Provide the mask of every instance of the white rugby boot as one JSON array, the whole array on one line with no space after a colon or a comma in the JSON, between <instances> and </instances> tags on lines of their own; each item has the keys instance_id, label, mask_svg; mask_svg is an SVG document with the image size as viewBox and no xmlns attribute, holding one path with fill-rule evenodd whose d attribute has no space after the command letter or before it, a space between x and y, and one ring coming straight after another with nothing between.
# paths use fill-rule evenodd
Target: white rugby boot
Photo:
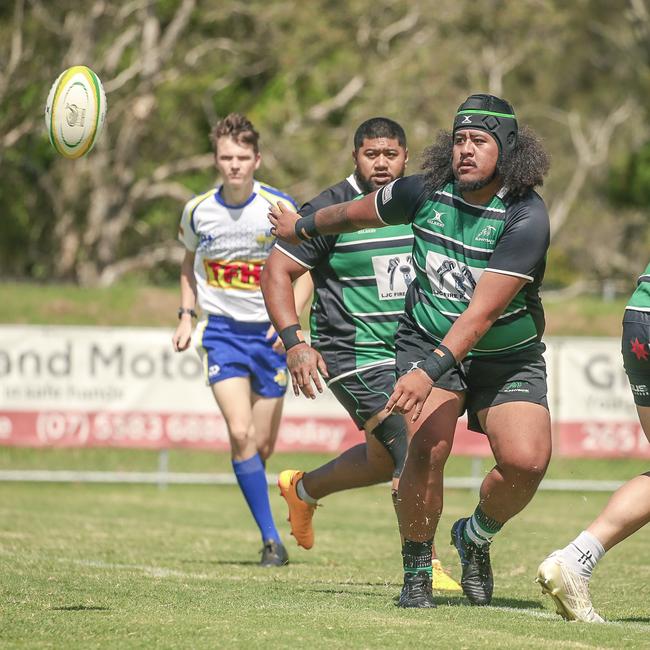
<instances>
[{"instance_id":1,"label":"white rugby boot","mask_svg":"<svg viewBox=\"0 0 650 650\"><path fill-rule=\"evenodd\" d=\"M557 613L568 621L580 621L592 623L604 623L604 619L594 610L589 591L589 580L575 572L564 563L559 551L553 551L540 565L537 572L536 582L540 583L543 593L550 595L555 604Z\"/></svg>"}]
</instances>

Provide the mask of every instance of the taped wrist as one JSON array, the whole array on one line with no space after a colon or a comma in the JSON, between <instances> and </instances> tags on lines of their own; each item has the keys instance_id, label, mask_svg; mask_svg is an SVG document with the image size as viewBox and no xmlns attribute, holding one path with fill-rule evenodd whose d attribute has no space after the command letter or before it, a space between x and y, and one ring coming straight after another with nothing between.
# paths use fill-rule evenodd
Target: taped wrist
<instances>
[{"instance_id":1,"label":"taped wrist","mask_svg":"<svg viewBox=\"0 0 650 650\"><path fill-rule=\"evenodd\" d=\"M298 238L304 241L308 241L319 234L315 222L315 212L309 215L298 219L295 224L295 233Z\"/></svg>"},{"instance_id":2,"label":"taped wrist","mask_svg":"<svg viewBox=\"0 0 650 650\"><path fill-rule=\"evenodd\" d=\"M280 331L278 334L282 341L287 352L290 348L304 342L298 335L298 332L302 330L299 324L295 324L287 327Z\"/></svg>"},{"instance_id":3,"label":"taped wrist","mask_svg":"<svg viewBox=\"0 0 650 650\"><path fill-rule=\"evenodd\" d=\"M390 455L393 460L395 466L393 474L393 478L399 478L402 472L406 458L408 446L406 423L404 417L395 413L390 415L382 422L373 429L372 433L379 442L383 445Z\"/></svg>"},{"instance_id":4,"label":"taped wrist","mask_svg":"<svg viewBox=\"0 0 650 650\"><path fill-rule=\"evenodd\" d=\"M422 365L421 368L431 379L435 383L444 373L456 365L456 361L453 355L449 349L442 345L439 345L434 352L434 353L427 358Z\"/></svg>"}]
</instances>

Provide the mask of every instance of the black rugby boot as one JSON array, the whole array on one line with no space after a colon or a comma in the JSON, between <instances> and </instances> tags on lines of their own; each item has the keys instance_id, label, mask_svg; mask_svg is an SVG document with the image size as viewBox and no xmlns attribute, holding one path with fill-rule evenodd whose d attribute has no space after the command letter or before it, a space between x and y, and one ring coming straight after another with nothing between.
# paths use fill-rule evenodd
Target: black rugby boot
<instances>
[{"instance_id":1,"label":"black rugby boot","mask_svg":"<svg viewBox=\"0 0 650 650\"><path fill-rule=\"evenodd\" d=\"M431 577L427 571L419 571L415 574L411 573L405 573L403 587L397 605L398 607L409 608L435 608L437 604L433 601Z\"/></svg>"},{"instance_id":2,"label":"black rugby boot","mask_svg":"<svg viewBox=\"0 0 650 650\"><path fill-rule=\"evenodd\" d=\"M453 525L451 531L451 543L459 553L462 569L461 585L464 593L470 602L475 605L488 605L492 599L493 587L493 577L489 553L489 544L480 547L465 541L462 534L468 518L457 520Z\"/></svg>"},{"instance_id":3,"label":"black rugby boot","mask_svg":"<svg viewBox=\"0 0 650 650\"><path fill-rule=\"evenodd\" d=\"M288 554L284 546L281 542L277 542L273 540L266 540L261 552L262 556L259 564L264 567L277 567L287 565L289 562Z\"/></svg>"}]
</instances>

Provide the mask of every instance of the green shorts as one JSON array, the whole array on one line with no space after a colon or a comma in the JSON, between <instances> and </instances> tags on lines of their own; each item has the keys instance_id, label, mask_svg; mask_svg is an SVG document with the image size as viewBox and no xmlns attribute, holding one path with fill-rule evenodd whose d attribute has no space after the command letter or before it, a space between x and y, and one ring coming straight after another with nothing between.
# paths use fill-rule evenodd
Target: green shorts
<instances>
[{"instance_id":1,"label":"green shorts","mask_svg":"<svg viewBox=\"0 0 650 650\"><path fill-rule=\"evenodd\" d=\"M479 411L500 404L512 402L528 402L542 405L548 410L546 366L543 356L545 345L540 342L536 342L525 349L501 355L467 357L459 364L442 375L434 386L452 391L465 393L465 405L468 415L468 428L485 434L479 423L477 415ZM436 343L425 334L412 320L408 315L402 314L396 336L396 351L397 373L400 376L418 367L436 348Z\"/></svg>"},{"instance_id":2,"label":"green shorts","mask_svg":"<svg viewBox=\"0 0 650 650\"><path fill-rule=\"evenodd\" d=\"M366 422L373 416L383 409L393 391L396 379L394 363L362 369L332 382L328 386L337 399L347 411L359 429L363 430Z\"/></svg>"}]
</instances>

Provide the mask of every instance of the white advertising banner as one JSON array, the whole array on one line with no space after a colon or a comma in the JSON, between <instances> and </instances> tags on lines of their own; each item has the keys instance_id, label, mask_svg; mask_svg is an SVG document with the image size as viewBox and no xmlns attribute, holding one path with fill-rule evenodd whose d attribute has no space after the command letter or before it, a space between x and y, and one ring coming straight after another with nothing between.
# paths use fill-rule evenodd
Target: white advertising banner
<instances>
[{"instance_id":1,"label":"white advertising banner","mask_svg":"<svg viewBox=\"0 0 650 650\"><path fill-rule=\"evenodd\" d=\"M568 456L633 456L650 457L650 447L639 423L628 379L623 368L620 338L555 338L550 341L549 352L554 364L553 373L549 372L549 380L554 390L551 403L551 412L555 425L560 454Z\"/></svg>"},{"instance_id":2,"label":"white advertising banner","mask_svg":"<svg viewBox=\"0 0 650 650\"><path fill-rule=\"evenodd\" d=\"M209 389L204 382L202 364L194 349L178 354L171 349L171 330L156 328L123 328L32 326L0 326L0 444L27 446L129 446L149 448L186 447L228 449L227 431ZM627 379L622 369L619 340L564 338L547 340L549 399L554 427L556 453L573 456L650 456L650 448L639 426ZM329 390L314 400L294 397L289 387L277 449L336 452L364 439ZM482 455L491 453L484 436L467 431L464 419L459 425L454 446L454 452Z\"/></svg>"},{"instance_id":3,"label":"white advertising banner","mask_svg":"<svg viewBox=\"0 0 650 650\"><path fill-rule=\"evenodd\" d=\"M227 430L204 378L202 364L194 348L182 353L174 352L171 345L171 330L156 328L132 328L0 326L0 444L73 446L91 445L140 446L144 447L193 446L220 449L228 448ZM279 447L335 451L351 438L361 438L345 411L328 391L315 401L287 396Z\"/></svg>"}]
</instances>

